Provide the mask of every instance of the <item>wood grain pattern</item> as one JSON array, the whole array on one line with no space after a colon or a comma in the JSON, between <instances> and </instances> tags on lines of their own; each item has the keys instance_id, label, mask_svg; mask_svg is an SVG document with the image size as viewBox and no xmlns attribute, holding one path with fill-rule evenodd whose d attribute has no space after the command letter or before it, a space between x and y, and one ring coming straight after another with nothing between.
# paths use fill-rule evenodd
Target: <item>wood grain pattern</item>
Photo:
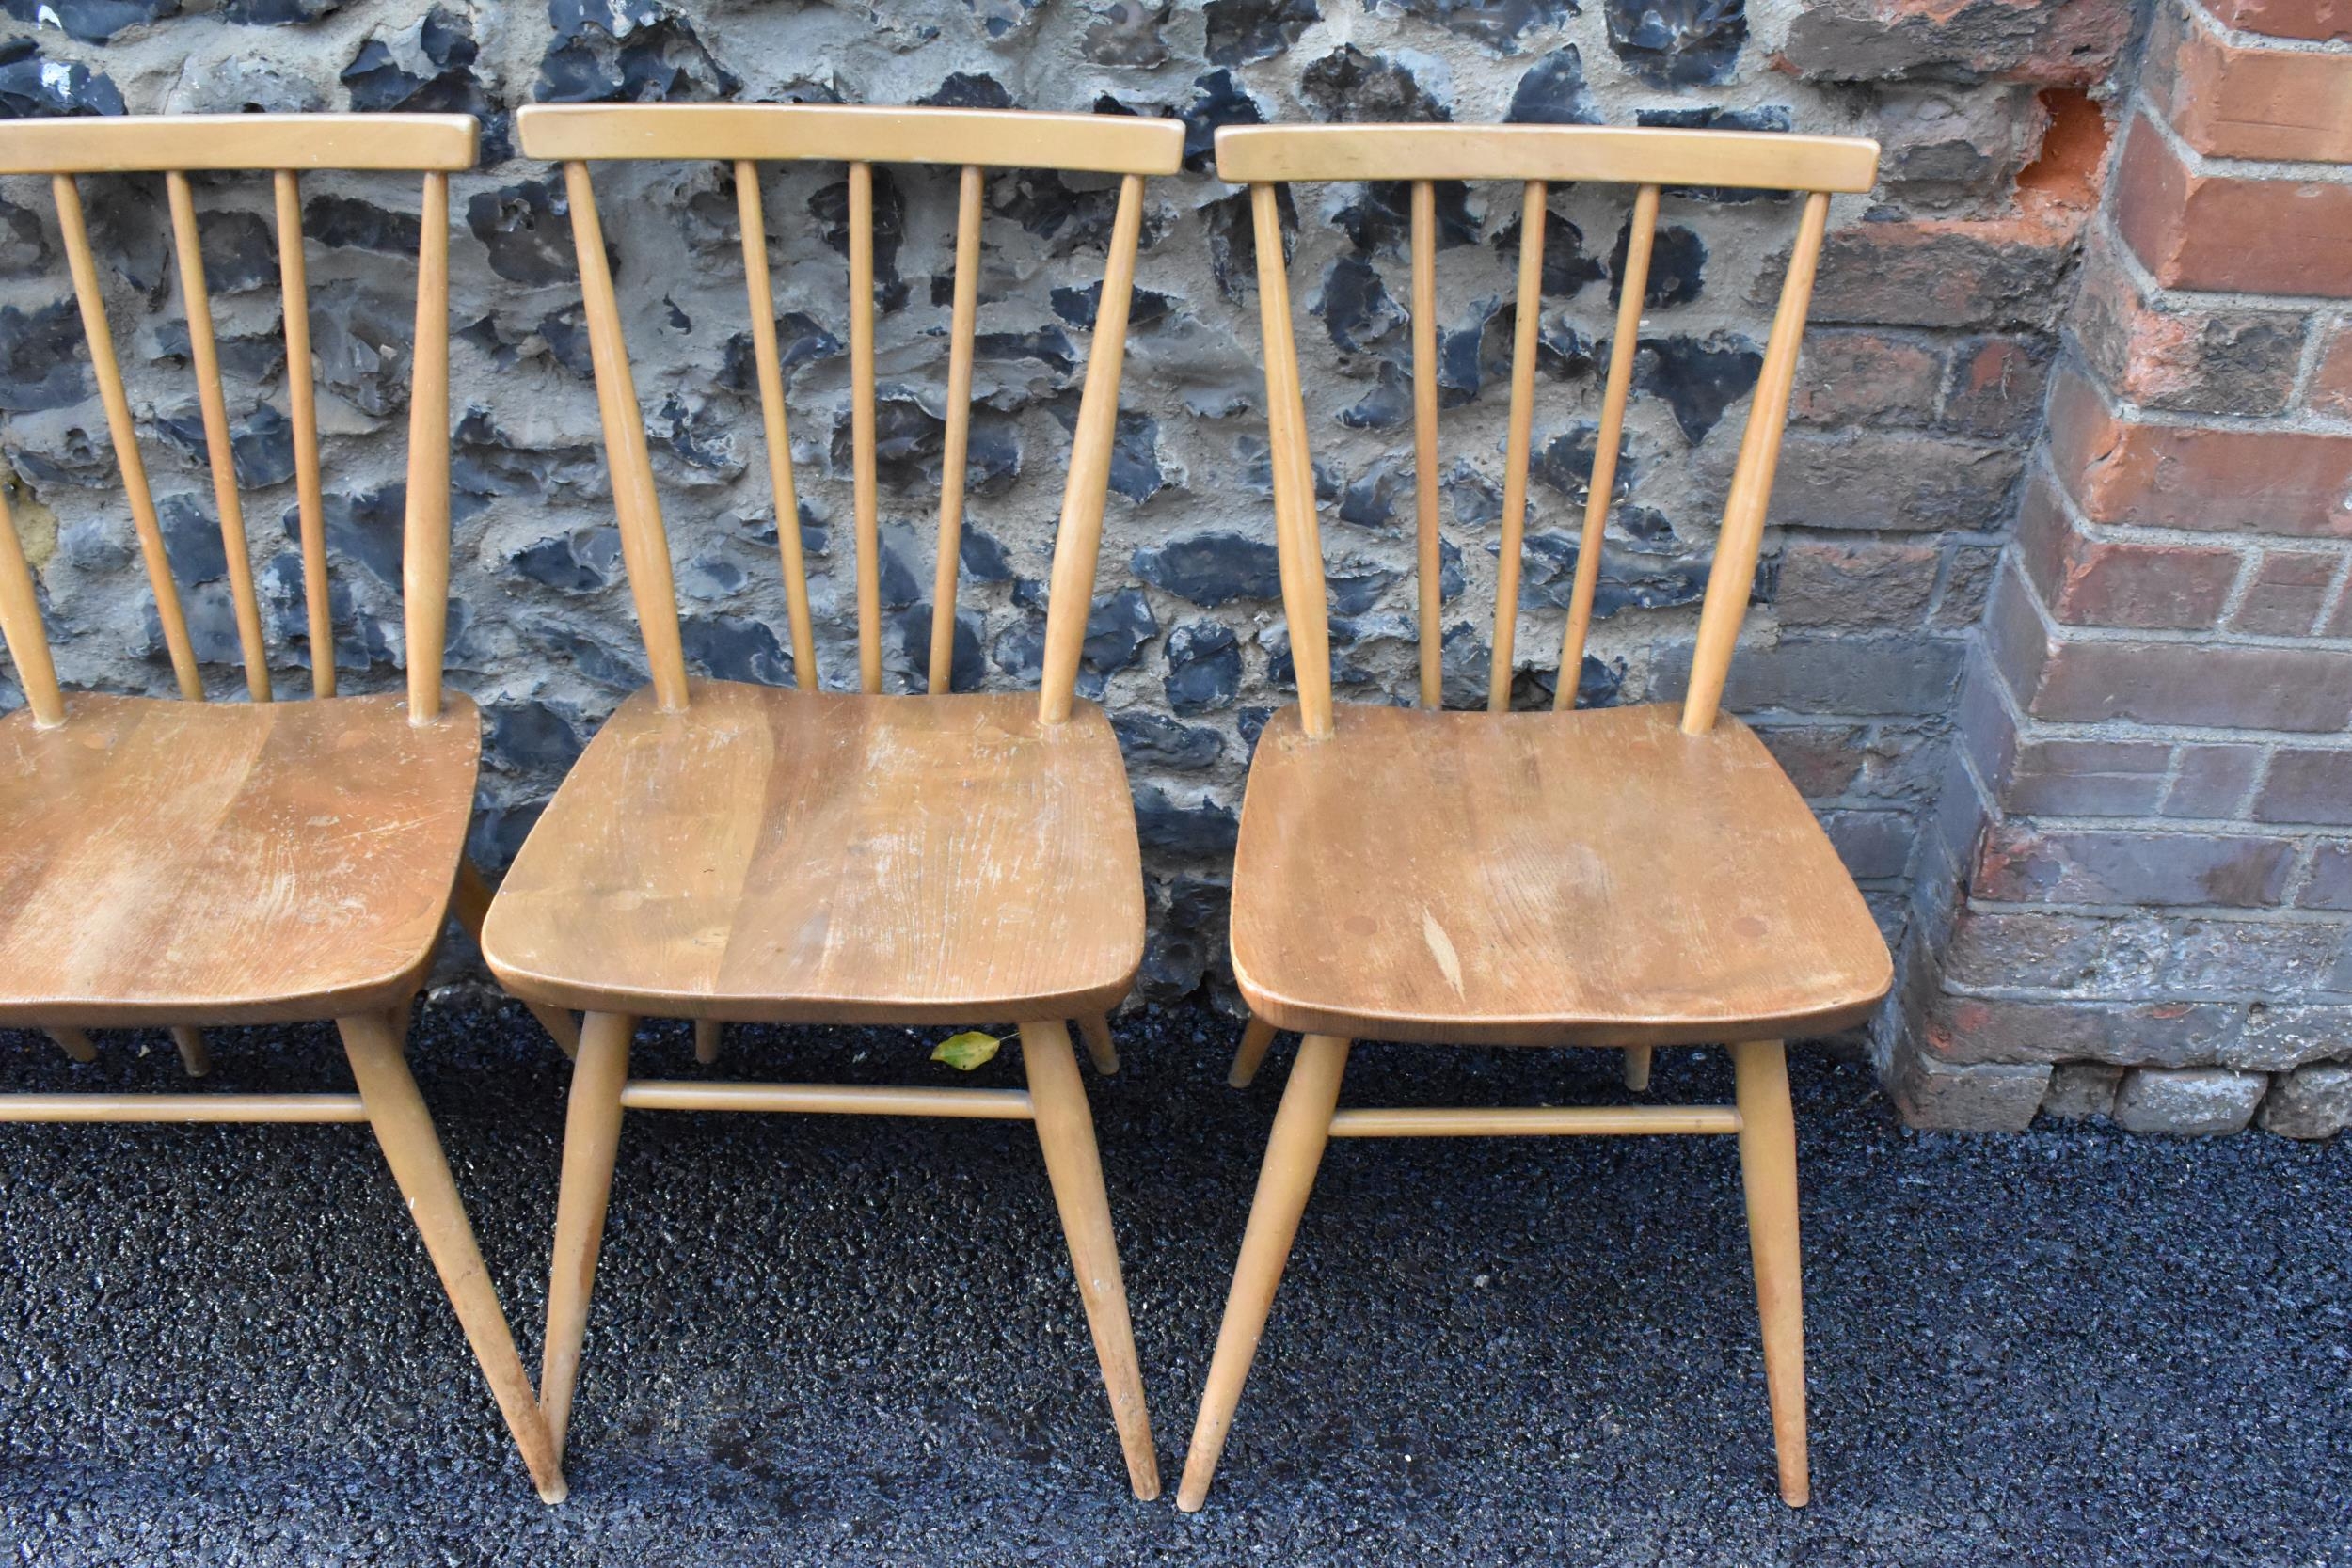
<instances>
[{"instance_id":1,"label":"wood grain pattern","mask_svg":"<svg viewBox=\"0 0 2352 1568\"><path fill-rule=\"evenodd\" d=\"M440 932L470 813L480 735L472 703L453 697L442 723L416 726L396 696L280 705L199 705L172 700L68 693L64 725L41 730L25 712L0 719L0 1021L14 1025L174 1025L306 1020L393 1007L420 983Z\"/></svg>"},{"instance_id":2,"label":"wood grain pattern","mask_svg":"<svg viewBox=\"0 0 2352 1568\"><path fill-rule=\"evenodd\" d=\"M0 120L0 174L59 174L254 169L469 170L476 161L477 121L469 115L320 114L126 116Z\"/></svg>"},{"instance_id":3,"label":"wood grain pattern","mask_svg":"<svg viewBox=\"0 0 2352 1568\"><path fill-rule=\"evenodd\" d=\"M1048 167L1109 174L1168 175L1181 167L1185 129L1180 121L1144 117L869 105L782 104L533 105L523 107L516 117L521 150L527 157L548 160L741 158L758 161L814 160L975 165L986 167Z\"/></svg>"},{"instance_id":4,"label":"wood grain pattern","mask_svg":"<svg viewBox=\"0 0 2352 1568\"><path fill-rule=\"evenodd\" d=\"M1228 126L1216 133L1218 177L1232 183L1304 181L1526 181L1707 185L1781 190L1867 192L1874 186L1879 147L1867 139L1742 132L1560 125L1359 124Z\"/></svg>"},{"instance_id":5,"label":"wood grain pattern","mask_svg":"<svg viewBox=\"0 0 2352 1568\"><path fill-rule=\"evenodd\" d=\"M1123 997L1142 955L1143 911L1139 854L1122 761L1106 720L1089 704L1062 724L1041 723L1033 702L1018 695L951 695L914 701L696 681L688 718L664 713L642 691L615 712L566 779L506 877L485 928L483 947L491 970L518 996L596 1011L754 1022L952 1022L1063 1019L1109 1008Z\"/></svg>"},{"instance_id":6,"label":"wood grain pattern","mask_svg":"<svg viewBox=\"0 0 2352 1568\"><path fill-rule=\"evenodd\" d=\"M1331 740L1311 741L1293 707L1278 713L1261 738L1245 799L1234 879L1231 941L1236 978L1251 1011L1276 1028L1369 1038L1503 1044L1683 1044L1833 1031L1862 1021L1888 990L1892 963L1868 910L1804 801L1756 736L1735 720L1697 736L1681 733L1670 705L1495 716L1343 705Z\"/></svg>"}]
</instances>

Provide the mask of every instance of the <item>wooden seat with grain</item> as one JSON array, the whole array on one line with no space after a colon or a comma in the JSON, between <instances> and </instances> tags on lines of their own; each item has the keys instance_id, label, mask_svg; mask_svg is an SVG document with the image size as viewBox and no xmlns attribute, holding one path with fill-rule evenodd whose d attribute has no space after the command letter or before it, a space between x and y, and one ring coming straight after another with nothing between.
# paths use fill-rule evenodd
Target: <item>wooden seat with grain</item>
<instances>
[{"instance_id":1,"label":"wooden seat with grain","mask_svg":"<svg viewBox=\"0 0 2352 1568\"><path fill-rule=\"evenodd\" d=\"M1158 1474L1090 1117L1066 1024L1076 1020L1102 1071L1117 1069L1104 1014L1126 994L1143 955L1144 909L1139 851L1123 762L1104 715L1073 695L1096 570L1146 176L1178 169L1184 133L1176 122L1105 116L797 105L529 106L517 116L523 150L564 165L625 561L653 679L601 728L533 829L500 890L483 935L488 965L517 995L588 1011L571 1092L542 1386L559 1453L565 1438L624 1109L718 1109L1004 1117L1035 1121L1135 1493L1156 1497ZM792 646L793 689L687 678L669 551L588 162L716 159L731 166L742 233L749 315ZM1053 556L1041 693L1033 697L949 692L988 170L1041 168L1118 176L1119 193ZM883 696L876 434L873 166L878 163L945 165L961 168L928 697ZM759 170L764 162L846 163L858 690L821 691L797 512ZM1018 1024L1027 1091L629 1080L627 1064L637 1020L648 1016L695 1019L698 1057L712 1061L722 1022Z\"/></svg>"},{"instance_id":2,"label":"wooden seat with grain","mask_svg":"<svg viewBox=\"0 0 2352 1568\"><path fill-rule=\"evenodd\" d=\"M1278 1029L1305 1036L1276 1119L1178 1494L1181 1508L1202 1506L1327 1138L1337 1136L1727 1133L1739 1138L1783 1498L1807 1501L1794 1140L1782 1039L1847 1028L1869 1015L1891 984L1890 956L1859 892L1798 793L1754 734L1717 708L1750 590L1831 192L1867 191L1878 153L1869 141L1723 132L1575 127L1374 126L1221 129L1216 137L1219 176L1249 187L1254 218L1281 584L1300 701L1271 719L1253 757L1239 830L1231 926L1233 974L1252 1014L1231 1079L1248 1085ZM1575 712L1663 189L1696 185L1806 193L1723 518L1683 703ZM1326 588L1280 226L1279 185L1288 182L1409 182L1421 709L1333 703ZM1487 712L1442 712L1436 324L1437 181L1509 181L1521 186L1515 332ZM1549 189L1567 181L1636 185L1617 310L1552 711L1511 713ZM1737 1081L1736 1106L1339 1109L1337 1096L1353 1040L1623 1048L1629 1085L1646 1087L1649 1052L1658 1045L1728 1044Z\"/></svg>"},{"instance_id":3,"label":"wooden seat with grain","mask_svg":"<svg viewBox=\"0 0 2352 1568\"><path fill-rule=\"evenodd\" d=\"M181 698L67 693L60 688L29 564L0 494L0 626L27 702L0 721L0 1024L46 1028L77 1059L94 1058L88 1027L171 1026L191 1073L206 1069L201 1024L335 1020L358 1091L349 1095L0 1095L0 1121L360 1122L371 1124L536 1486L550 1502L564 1495L560 1463L425 1108L402 1055L408 1012L431 962L460 890L481 738L475 705L441 689L449 561L448 173L473 166L477 126L469 116L258 115L24 121L0 123L0 173L47 173L118 462ZM423 179L405 523L405 693L338 694L328 604L318 423L312 389L299 177L315 169L420 170ZM209 703L155 514L90 245L77 175L163 171L248 703ZM190 173L254 169L273 171L313 701L278 702L234 468Z\"/></svg>"}]
</instances>

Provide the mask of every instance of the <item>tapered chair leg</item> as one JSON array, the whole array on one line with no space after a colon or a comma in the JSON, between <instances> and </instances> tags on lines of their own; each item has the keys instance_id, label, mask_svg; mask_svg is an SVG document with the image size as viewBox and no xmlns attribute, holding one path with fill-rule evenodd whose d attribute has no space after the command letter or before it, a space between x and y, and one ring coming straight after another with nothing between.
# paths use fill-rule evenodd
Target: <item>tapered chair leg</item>
<instances>
[{"instance_id":1,"label":"tapered chair leg","mask_svg":"<svg viewBox=\"0 0 2352 1568\"><path fill-rule=\"evenodd\" d=\"M627 1079L628 1053L637 1021L628 1015L589 1013L582 1030L569 1097L541 1372L541 1398L556 1456L561 1459L567 1437L569 1413L579 1375L587 1312L603 1236L622 1119L621 1095Z\"/></svg>"},{"instance_id":2,"label":"tapered chair leg","mask_svg":"<svg viewBox=\"0 0 2352 1568\"><path fill-rule=\"evenodd\" d=\"M193 1077L205 1077L211 1072L212 1065L208 1044L200 1029L193 1027L172 1027L169 1032L183 1061L184 1072Z\"/></svg>"},{"instance_id":3,"label":"tapered chair leg","mask_svg":"<svg viewBox=\"0 0 2352 1568\"><path fill-rule=\"evenodd\" d=\"M1350 1046L1348 1039L1311 1034L1305 1037L1276 1117L1186 1458L1178 1497L1178 1508L1190 1513L1202 1507L1325 1148Z\"/></svg>"},{"instance_id":4,"label":"tapered chair leg","mask_svg":"<svg viewBox=\"0 0 2352 1568\"><path fill-rule=\"evenodd\" d=\"M483 926L493 898L492 891L469 856L461 858L452 901L452 913L478 946L481 940ZM541 1003L525 1001L526 1007L542 1025L567 1058L576 1057L580 1037L579 1029L569 1011Z\"/></svg>"},{"instance_id":5,"label":"tapered chair leg","mask_svg":"<svg viewBox=\"0 0 2352 1568\"><path fill-rule=\"evenodd\" d=\"M1057 1021L1022 1024L1023 1055L1037 1132L1136 1497L1147 1502L1159 1497L1161 1483L1092 1120L1066 1026Z\"/></svg>"},{"instance_id":6,"label":"tapered chair leg","mask_svg":"<svg viewBox=\"0 0 2352 1568\"><path fill-rule=\"evenodd\" d=\"M1277 1033L1272 1025L1253 1016L1248 1021L1243 1037L1229 1074L1229 1085L1235 1088L1246 1088L1252 1083Z\"/></svg>"},{"instance_id":7,"label":"tapered chair leg","mask_svg":"<svg viewBox=\"0 0 2352 1568\"><path fill-rule=\"evenodd\" d=\"M1737 1101L1742 1123L1739 1142L1781 1494L1790 1507L1804 1507L1809 1499L1796 1149L1784 1046L1779 1040L1733 1045Z\"/></svg>"},{"instance_id":8,"label":"tapered chair leg","mask_svg":"<svg viewBox=\"0 0 2352 1568\"><path fill-rule=\"evenodd\" d=\"M491 1282L431 1119L386 1016L361 1015L337 1021L361 1101L388 1164L539 1494L548 1503L562 1502L567 1493L557 1445L549 1433Z\"/></svg>"},{"instance_id":9,"label":"tapered chair leg","mask_svg":"<svg viewBox=\"0 0 2352 1568\"><path fill-rule=\"evenodd\" d=\"M1623 1063L1623 1080L1627 1089L1636 1093L1646 1091L1649 1085L1652 1063L1652 1047L1626 1047Z\"/></svg>"},{"instance_id":10,"label":"tapered chair leg","mask_svg":"<svg viewBox=\"0 0 2352 1568\"><path fill-rule=\"evenodd\" d=\"M1106 1015L1094 1014L1081 1017L1077 1022L1089 1057L1097 1072L1105 1077L1117 1074L1120 1069L1120 1058Z\"/></svg>"},{"instance_id":11,"label":"tapered chair leg","mask_svg":"<svg viewBox=\"0 0 2352 1568\"><path fill-rule=\"evenodd\" d=\"M71 1060L85 1064L97 1060L97 1053L93 1043L87 1033L79 1028L51 1028L45 1032Z\"/></svg>"},{"instance_id":12,"label":"tapered chair leg","mask_svg":"<svg viewBox=\"0 0 2352 1568\"><path fill-rule=\"evenodd\" d=\"M694 1020L694 1053L697 1063L707 1066L715 1064L719 1058L723 1028L722 1022L712 1020Z\"/></svg>"}]
</instances>

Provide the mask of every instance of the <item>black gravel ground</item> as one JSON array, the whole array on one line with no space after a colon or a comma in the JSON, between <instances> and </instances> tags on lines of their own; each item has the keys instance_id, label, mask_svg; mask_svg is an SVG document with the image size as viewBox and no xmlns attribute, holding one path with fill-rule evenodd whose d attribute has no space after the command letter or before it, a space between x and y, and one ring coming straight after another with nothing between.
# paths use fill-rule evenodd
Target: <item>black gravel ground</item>
<instances>
[{"instance_id":1,"label":"black gravel ground","mask_svg":"<svg viewBox=\"0 0 2352 1568\"><path fill-rule=\"evenodd\" d=\"M1799 1513L1777 1503L1732 1148L1721 1140L1527 1140L1333 1146L1207 1511L1130 1498L1039 1160L1024 1126L642 1114L628 1124L572 1438L569 1504L537 1503L362 1129L0 1127L0 1542L32 1563L1322 1563L1794 1564L2352 1563L2352 1151L2263 1137L2177 1143L2072 1129L1983 1139L1900 1131L1860 1067L1808 1057L1799 1065L1816 1504ZM1174 1481L1289 1044L1247 1094L1221 1086L1231 1025L1181 1010L1121 1021L1126 1071L1092 1089L1168 1492ZM427 1013L411 1052L527 1355L535 1365L566 1072L521 1014ZM1347 1099L1424 1103L1615 1098L1603 1057L1360 1046ZM910 1033L736 1031L725 1066L740 1074L922 1082L946 1076ZM99 1067L72 1068L38 1037L0 1036L12 1088L181 1088L162 1036L114 1035ZM343 1087L326 1030L219 1031L220 1088ZM1719 1054L1661 1053L1659 1098L1727 1095ZM695 1074L684 1029L660 1025L638 1052L643 1073ZM1012 1051L967 1082L1017 1083Z\"/></svg>"}]
</instances>

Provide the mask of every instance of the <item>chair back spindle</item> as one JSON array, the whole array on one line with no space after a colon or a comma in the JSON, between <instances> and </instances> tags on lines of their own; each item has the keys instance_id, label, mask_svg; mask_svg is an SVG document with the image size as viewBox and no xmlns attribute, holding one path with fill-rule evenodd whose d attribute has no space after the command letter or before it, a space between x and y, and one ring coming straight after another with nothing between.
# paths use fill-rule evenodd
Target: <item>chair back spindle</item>
<instances>
[{"instance_id":1,"label":"chair back spindle","mask_svg":"<svg viewBox=\"0 0 2352 1568\"><path fill-rule=\"evenodd\" d=\"M1410 206L1412 277L1410 290L1412 343L1417 540L1418 641L1420 704L1425 709L1442 706L1441 544L1438 516L1438 407L1435 245L1435 183L1421 179L1412 182Z\"/></svg>"},{"instance_id":2,"label":"chair back spindle","mask_svg":"<svg viewBox=\"0 0 2352 1568\"><path fill-rule=\"evenodd\" d=\"M1551 126L1349 125L1225 128L1216 135L1219 177L1249 187L1255 227L1277 530L1284 605L1303 729L1311 737L1332 733L1326 583L1279 217L1278 186L1290 182L1409 182L1420 699L1425 708L1441 703L1434 182L1512 181L1520 186L1519 248L1487 707L1510 709L1530 477L1548 197L1553 183L1629 183L1635 190L1603 399L1553 705L1572 708L1593 614L1662 194L1667 186L1698 185L1803 193L1805 201L1740 449L1700 618L1681 727L1695 734L1712 726L1754 576L1831 192L1867 192L1876 181L1877 145L1867 140L1728 132Z\"/></svg>"},{"instance_id":3,"label":"chair back spindle","mask_svg":"<svg viewBox=\"0 0 2352 1568\"><path fill-rule=\"evenodd\" d=\"M87 341L147 575L181 696L202 701L204 692L176 582L172 576L113 341L77 182L71 172L53 175L53 196Z\"/></svg>"},{"instance_id":4,"label":"chair back spindle","mask_svg":"<svg viewBox=\"0 0 2352 1568\"><path fill-rule=\"evenodd\" d=\"M1756 562L1790 395L1799 346L1826 228L1829 195L1816 190L1807 196L1735 468L1701 616L1681 727L1688 733L1700 733L1713 726Z\"/></svg>"},{"instance_id":5,"label":"chair back spindle","mask_svg":"<svg viewBox=\"0 0 2352 1568\"><path fill-rule=\"evenodd\" d=\"M197 381L209 466L250 701L266 702L273 698L267 655L243 514L192 190L187 173L174 168L165 175L192 362Z\"/></svg>"},{"instance_id":6,"label":"chair back spindle","mask_svg":"<svg viewBox=\"0 0 2352 1568\"><path fill-rule=\"evenodd\" d=\"M46 727L63 722L62 696L40 612L37 594L6 493L8 486L0 482L0 630L37 724Z\"/></svg>"},{"instance_id":7,"label":"chair back spindle","mask_svg":"<svg viewBox=\"0 0 2352 1568\"><path fill-rule=\"evenodd\" d=\"M473 166L477 122L463 115L232 115L9 121L0 125L0 174L47 174L92 369L175 682L183 699L204 700L202 679L163 536L114 341L77 179L81 174L163 174L211 477L248 696L259 703L275 697L235 464L191 173L266 171L271 175L287 358L289 421L293 430L298 528L314 696L332 697L337 688L325 532L322 460L311 361L307 275L300 209L302 172L326 169L421 172L424 178L415 343L411 374L404 605L410 721L427 723L439 716L449 557L448 255L447 173ZM0 622L38 722L57 722L64 713L28 568L12 529L0 551Z\"/></svg>"},{"instance_id":8,"label":"chair back spindle","mask_svg":"<svg viewBox=\"0 0 2352 1568\"><path fill-rule=\"evenodd\" d=\"M408 465L404 524L404 600L407 643L407 675L412 721L438 718L446 637L451 535L450 485L448 175L437 170L424 174L417 310L411 379ZM313 601L314 624L322 611Z\"/></svg>"},{"instance_id":9,"label":"chair back spindle","mask_svg":"<svg viewBox=\"0 0 2352 1568\"><path fill-rule=\"evenodd\" d=\"M929 689L945 693L952 677L959 557L964 526L987 171L1021 167L1120 175L1121 180L1068 470L1048 598L1040 710L1050 722L1070 716L1091 598L1117 418L1129 301L1142 226L1143 178L1178 169L1184 134L1174 122L1086 115L770 104L766 105L536 105L517 116L524 152L564 165L625 555L660 703L676 708L688 701L668 547L588 173L592 160L718 160L732 166L741 225L755 372L789 614L795 683L814 689L818 675L777 342L759 173L762 163L817 161L845 164L850 382L850 427L859 691L876 694L882 687L873 167L885 162L945 166L958 169L957 227L943 431L943 472L927 666Z\"/></svg>"},{"instance_id":10,"label":"chair back spindle","mask_svg":"<svg viewBox=\"0 0 2352 1568\"><path fill-rule=\"evenodd\" d=\"M817 671L814 632L782 380L780 354L775 328L764 214L756 163L739 158L734 167L763 432L775 510L796 679L814 686Z\"/></svg>"},{"instance_id":11,"label":"chair back spindle","mask_svg":"<svg viewBox=\"0 0 2352 1568\"><path fill-rule=\"evenodd\" d=\"M975 355L983 196L983 171L966 164L960 176L938 546L935 562L932 615L927 675L928 690L938 692L950 689Z\"/></svg>"},{"instance_id":12,"label":"chair back spindle","mask_svg":"<svg viewBox=\"0 0 2352 1568\"><path fill-rule=\"evenodd\" d=\"M325 543L324 500L314 393L309 376L296 372L311 363L306 261L301 227L299 176L294 170L275 170L274 189L281 281L283 328L289 371L288 390L296 469L298 521L314 696L333 696L337 683Z\"/></svg>"},{"instance_id":13,"label":"chair back spindle","mask_svg":"<svg viewBox=\"0 0 2352 1568\"><path fill-rule=\"evenodd\" d=\"M870 694L882 690L882 659L880 620L878 484L876 434L875 311L872 246L872 164L854 160L847 170L851 345L853 501L856 609L859 642L860 689Z\"/></svg>"},{"instance_id":14,"label":"chair back spindle","mask_svg":"<svg viewBox=\"0 0 2352 1568\"><path fill-rule=\"evenodd\" d=\"M1638 189L1631 217L1601 415L1554 697L1556 710L1575 707L1623 436L1625 418L1653 252L1661 187L1646 183Z\"/></svg>"}]
</instances>

